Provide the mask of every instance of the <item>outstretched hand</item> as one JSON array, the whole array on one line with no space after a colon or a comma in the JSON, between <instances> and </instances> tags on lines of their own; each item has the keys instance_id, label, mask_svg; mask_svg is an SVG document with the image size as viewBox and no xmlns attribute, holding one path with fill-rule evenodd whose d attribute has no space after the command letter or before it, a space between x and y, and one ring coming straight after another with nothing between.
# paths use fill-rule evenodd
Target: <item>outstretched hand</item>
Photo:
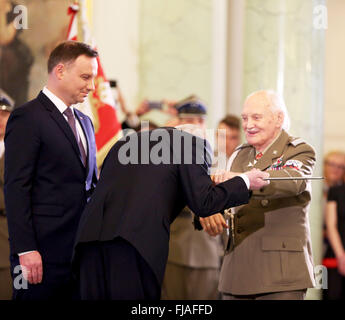
<instances>
[{"instance_id":1,"label":"outstretched hand","mask_svg":"<svg viewBox=\"0 0 345 320\"><path fill-rule=\"evenodd\" d=\"M228 228L228 226L223 216L219 213L203 218L200 217L200 222L202 226L204 231L205 231L211 236L216 236L222 233L224 229L224 228Z\"/></svg>"},{"instance_id":2,"label":"outstretched hand","mask_svg":"<svg viewBox=\"0 0 345 320\"><path fill-rule=\"evenodd\" d=\"M240 173L232 172L224 170L216 170L212 176L211 177L212 181L216 184L218 184L230 179L234 178L236 176L240 175Z\"/></svg>"}]
</instances>

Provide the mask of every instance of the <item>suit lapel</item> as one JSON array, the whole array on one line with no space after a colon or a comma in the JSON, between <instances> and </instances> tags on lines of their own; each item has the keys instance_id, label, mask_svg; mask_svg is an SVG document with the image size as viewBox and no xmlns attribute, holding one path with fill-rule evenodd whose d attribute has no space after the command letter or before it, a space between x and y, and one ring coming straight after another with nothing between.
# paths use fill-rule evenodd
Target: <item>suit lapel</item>
<instances>
[{"instance_id":1,"label":"suit lapel","mask_svg":"<svg viewBox=\"0 0 345 320\"><path fill-rule=\"evenodd\" d=\"M269 148L264 154L261 159L259 159L255 165L255 168L262 170L264 170L271 166L273 161L276 159L280 158L286 146L289 137L287 133L283 130L280 135L277 139Z\"/></svg>"},{"instance_id":2,"label":"suit lapel","mask_svg":"<svg viewBox=\"0 0 345 320\"><path fill-rule=\"evenodd\" d=\"M81 157L78 145L72 130L67 122L61 113L57 108L46 95L42 93L42 90L38 96L38 98L50 113L50 115L58 125L68 140L72 145L73 149L75 152L83 168L85 168L81 160Z\"/></svg>"}]
</instances>

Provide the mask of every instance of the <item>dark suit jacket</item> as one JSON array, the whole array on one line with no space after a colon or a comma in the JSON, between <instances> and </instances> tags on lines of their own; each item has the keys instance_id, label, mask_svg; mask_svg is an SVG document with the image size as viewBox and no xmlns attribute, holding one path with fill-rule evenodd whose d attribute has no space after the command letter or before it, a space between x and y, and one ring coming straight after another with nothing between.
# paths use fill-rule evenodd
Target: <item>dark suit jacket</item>
<instances>
[{"instance_id":1,"label":"dark suit jacket","mask_svg":"<svg viewBox=\"0 0 345 320\"><path fill-rule=\"evenodd\" d=\"M204 156L206 152L205 141L190 134L173 128L163 128L150 131L132 134L124 140L117 142L110 151L106 157L97 187L81 218L76 244L91 241L107 241L119 236L130 242L148 263L156 275L159 285L162 281L168 255L169 235L170 225L184 206L188 205L198 216L206 216L219 212L227 208L248 202L249 193L245 183L242 178L238 177L218 185L214 186L208 174L210 159ZM120 161L126 150L136 150L132 160L147 160L145 164L124 164ZM148 155L159 154L160 147L164 152L163 158L170 157L169 164L155 164L150 161ZM185 154L185 141L193 139L192 148L190 144ZM179 153L182 159L191 160L189 164L179 164ZM149 141L147 149L143 150L145 141ZM201 146L203 152L195 152ZM162 138L157 139L161 132ZM75 252L78 256L78 247ZM203 155L201 160L198 155ZM179 138L182 143L178 143Z\"/></svg>"},{"instance_id":2,"label":"dark suit jacket","mask_svg":"<svg viewBox=\"0 0 345 320\"><path fill-rule=\"evenodd\" d=\"M54 264L63 263L70 263L74 241L80 217L86 203L89 192L94 188L97 178L95 154L96 150L94 132L91 120L79 111L75 109L75 114L81 125L86 137L88 148L88 154L87 169L83 166L75 137L68 123L57 108L46 95L41 92L38 97L12 112L7 125L5 139L5 200L9 229L11 255L31 250L38 250L42 256L43 262Z\"/></svg>"}]
</instances>

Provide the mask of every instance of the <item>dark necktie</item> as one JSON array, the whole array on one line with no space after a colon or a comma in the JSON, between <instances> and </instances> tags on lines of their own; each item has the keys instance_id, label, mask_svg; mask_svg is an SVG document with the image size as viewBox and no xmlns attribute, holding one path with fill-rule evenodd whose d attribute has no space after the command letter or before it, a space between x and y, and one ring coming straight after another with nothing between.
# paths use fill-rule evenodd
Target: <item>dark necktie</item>
<instances>
[{"instance_id":1,"label":"dark necktie","mask_svg":"<svg viewBox=\"0 0 345 320\"><path fill-rule=\"evenodd\" d=\"M68 107L63 113L67 116L68 122L72 130L77 141L81 156L84 166L86 166L86 154L81 140L78 134L77 130L74 116L72 110Z\"/></svg>"}]
</instances>

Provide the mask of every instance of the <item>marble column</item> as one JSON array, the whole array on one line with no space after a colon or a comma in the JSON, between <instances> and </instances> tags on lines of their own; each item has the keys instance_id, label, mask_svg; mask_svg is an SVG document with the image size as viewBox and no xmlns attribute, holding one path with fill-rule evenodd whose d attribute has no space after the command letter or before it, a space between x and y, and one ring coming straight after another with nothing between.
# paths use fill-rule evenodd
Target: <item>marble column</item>
<instances>
[{"instance_id":1,"label":"marble column","mask_svg":"<svg viewBox=\"0 0 345 320\"><path fill-rule=\"evenodd\" d=\"M153 100L168 99L179 100L195 93L209 105L212 100L211 94L212 88L212 0L170 0L166 1L158 0L140 0L139 21L140 34L139 53L140 61L138 67L139 82L138 101L144 98ZM157 113L157 118L153 113L149 116L162 126L166 119Z\"/></svg>"},{"instance_id":2,"label":"marble column","mask_svg":"<svg viewBox=\"0 0 345 320\"><path fill-rule=\"evenodd\" d=\"M324 36L325 30L319 20L320 9L326 9L324 0L245 0L244 27L244 63L243 86L243 98L254 91L262 89L273 89L283 94L291 120L290 134L302 137L316 148L317 162L314 172L315 176L322 175L323 139L324 69ZM322 213L321 209L322 181L314 181L312 185L313 191L310 217L313 251L315 265L321 264L322 248ZM320 290L313 289L308 291L308 298L313 299L320 298Z\"/></svg>"}]
</instances>

